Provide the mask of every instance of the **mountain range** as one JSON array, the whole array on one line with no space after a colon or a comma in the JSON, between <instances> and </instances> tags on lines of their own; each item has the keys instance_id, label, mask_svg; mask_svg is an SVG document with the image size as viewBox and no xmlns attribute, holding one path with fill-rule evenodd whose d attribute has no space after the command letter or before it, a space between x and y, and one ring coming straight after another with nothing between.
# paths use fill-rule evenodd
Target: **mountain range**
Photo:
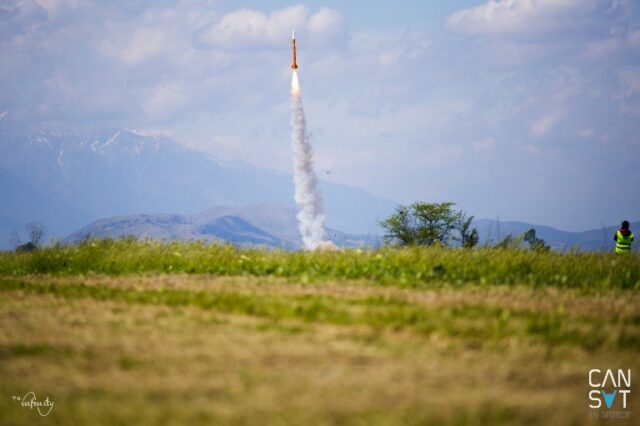
<instances>
[{"instance_id":1,"label":"mountain range","mask_svg":"<svg viewBox=\"0 0 640 426\"><path fill-rule=\"evenodd\" d=\"M130 234L150 238L223 240L242 245L262 244L274 247L300 248L293 200L293 182L289 174L259 168L246 164L224 162L188 148L169 138L145 134L135 130L117 129L102 131L57 131L50 128L27 129L8 120L6 112L0 115L0 249L9 249L11 232L22 230L28 222L43 222L48 236L63 238L68 242L92 236L117 236ZM340 245L352 247L377 245L381 243L379 221L391 213L397 204L391 200L375 196L362 189L320 180L330 238ZM555 249L562 250L574 246L587 250L610 249L616 226L579 232L563 231L550 227L520 222L502 222L482 218L473 224L479 229L482 244L500 239L508 234L519 235L531 227ZM631 228L640 229L640 222L635 222Z\"/></svg>"},{"instance_id":2,"label":"mountain range","mask_svg":"<svg viewBox=\"0 0 640 426\"><path fill-rule=\"evenodd\" d=\"M238 206L218 206L194 215L160 214L152 215L133 215L108 218L96 221L63 239L63 243L76 243L89 238L117 238L130 235L143 239L148 238L167 241L176 240L196 240L229 242L241 246L263 246L286 249L301 249L302 243L298 230L295 208L274 204L261 203ZM382 238L374 235L352 235L328 228L327 233L329 238L341 247L370 247L382 244Z\"/></svg>"},{"instance_id":3,"label":"mountain range","mask_svg":"<svg viewBox=\"0 0 640 426\"><path fill-rule=\"evenodd\" d=\"M5 113L0 121L0 248L9 248L9 236L12 231L22 229L26 223L34 221L43 222L49 236L62 237L95 220L115 216L166 213L188 215L218 205L234 206L255 203L270 203L294 208L292 175L239 163L227 163L186 147L167 137L148 135L134 130L86 131L61 132L49 129L25 130L8 122ZM396 205L395 201L375 196L360 188L320 180L328 226L348 233L359 234L379 233L378 222L392 211Z\"/></svg>"},{"instance_id":4,"label":"mountain range","mask_svg":"<svg viewBox=\"0 0 640 426\"><path fill-rule=\"evenodd\" d=\"M117 238L130 235L139 238L148 238L160 240L188 240L225 241L241 246L254 246L259 245L287 249L298 249L303 246L298 232L295 209L273 204L262 203L236 206L218 206L194 215L187 216L174 214L134 215L106 218L92 223L65 238L62 243L76 243L89 238ZM535 229L538 238L542 238L552 249L563 251L575 248L588 251L611 250L614 245L612 238L618 227L612 226L580 232L563 231L550 227L521 222L482 219L474 221L473 226L477 228L480 236L480 245L491 245L510 235L516 237L520 236L529 229ZM379 235L351 235L328 228L328 237L340 247L375 247L383 244L383 237ZM631 229L640 229L640 222L631 223Z\"/></svg>"},{"instance_id":5,"label":"mountain range","mask_svg":"<svg viewBox=\"0 0 640 426\"><path fill-rule=\"evenodd\" d=\"M604 226L600 228L577 232L563 231L549 226L539 225L524 222L510 221L502 221L490 219L479 219L472 224L478 229L481 245L494 243L504 238L509 235L516 237L521 235L528 230L532 228L536 230L536 236L543 239L552 249L563 251L573 248L577 248L587 251L608 251L613 249L615 245L613 237L619 226ZM640 230L640 221L630 223L631 229Z\"/></svg>"}]
</instances>

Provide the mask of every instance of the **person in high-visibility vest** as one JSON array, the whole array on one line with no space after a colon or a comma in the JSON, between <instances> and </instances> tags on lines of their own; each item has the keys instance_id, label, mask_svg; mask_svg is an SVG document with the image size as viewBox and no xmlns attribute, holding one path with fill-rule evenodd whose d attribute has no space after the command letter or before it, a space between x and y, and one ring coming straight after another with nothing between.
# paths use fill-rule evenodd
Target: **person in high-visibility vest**
<instances>
[{"instance_id":1,"label":"person in high-visibility vest","mask_svg":"<svg viewBox=\"0 0 640 426\"><path fill-rule=\"evenodd\" d=\"M634 239L634 235L629 228L629 222L625 220L622 222L621 229L617 231L614 237L614 241L616 241L616 247L615 249L616 253L631 253L631 244Z\"/></svg>"}]
</instances>

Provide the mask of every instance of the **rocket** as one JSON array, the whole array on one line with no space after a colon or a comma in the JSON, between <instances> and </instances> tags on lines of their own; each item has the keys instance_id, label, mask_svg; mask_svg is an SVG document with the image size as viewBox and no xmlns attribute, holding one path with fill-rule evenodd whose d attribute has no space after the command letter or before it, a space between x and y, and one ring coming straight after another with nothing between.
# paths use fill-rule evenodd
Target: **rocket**
<instances>
[{"instance_id":1,"label":"rocket","mask_svg":"<svg viewBox=\"0 0 640 426\"><path fill-rule=\"evenodd\" d=\"M293 30L292 33L292 60L291 69L295 69L294 70L298 68L296 61L296 45L295 34L295 30Z\"/></svg>"}]
</instances>

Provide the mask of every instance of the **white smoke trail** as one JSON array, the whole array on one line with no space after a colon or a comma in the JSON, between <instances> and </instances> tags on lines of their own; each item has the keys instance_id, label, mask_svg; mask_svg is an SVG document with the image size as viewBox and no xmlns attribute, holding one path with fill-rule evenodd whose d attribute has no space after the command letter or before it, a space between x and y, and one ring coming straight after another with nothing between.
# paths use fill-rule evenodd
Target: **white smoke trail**
<instances>
[{"instance_id":1,"label":"white smoke trail","mask_svg":"<svg viewBox=\"0 0 640 426\"><path fill-rule=\"evenodd\" d=\"M326 233L324 225L325 218L322 212L322 198L317 186L316 176L313 169L313 151L309 139L306 127L306 120L302 103L298 77L295 69L292 76L292 144L294 172L295 201L300 209L297 217L304 246L307 250L322 249L336 249L334 243L326 239Z\"/></svg>"}]
</instances>

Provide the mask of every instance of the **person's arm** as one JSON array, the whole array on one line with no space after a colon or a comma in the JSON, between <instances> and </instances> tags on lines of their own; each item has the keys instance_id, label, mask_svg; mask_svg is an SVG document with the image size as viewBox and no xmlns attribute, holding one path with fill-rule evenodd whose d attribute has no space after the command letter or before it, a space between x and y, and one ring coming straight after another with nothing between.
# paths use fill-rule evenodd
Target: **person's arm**
<instances>
[{"instance_id":1,"label":"person's arm","mask_svg":"<svg viewBox=\"0 0 640 426\"><path fill-rule=\"evenodd\" d=\"M614 235L613 240L617 242L617 231Z\"/></svg>"}]
</instances>

